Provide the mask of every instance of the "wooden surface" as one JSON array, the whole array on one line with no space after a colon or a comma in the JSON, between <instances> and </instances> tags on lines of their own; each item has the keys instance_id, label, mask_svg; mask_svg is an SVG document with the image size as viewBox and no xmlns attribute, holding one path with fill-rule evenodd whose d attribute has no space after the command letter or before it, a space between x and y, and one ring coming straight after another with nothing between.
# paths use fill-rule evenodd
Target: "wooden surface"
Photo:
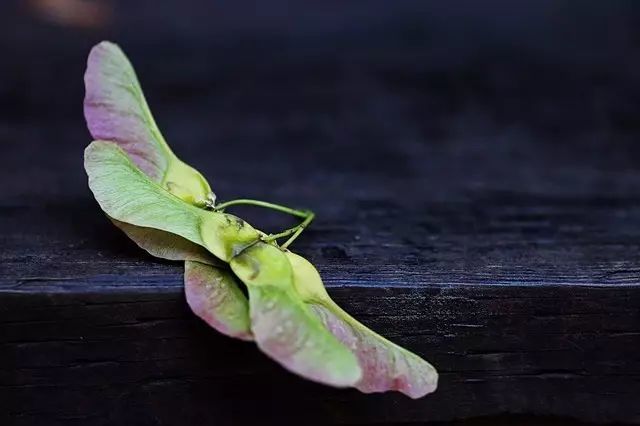
<instances>
[{"instance_id":1,"label":"wooden surface","mask_svg":"<svg viewBox=\"0 0 640 426\"><path fill-rule=\"evenodd\" d=\"M569 38L557 37L574 12L567 8L550 22L534 12L526 34L505 32L513 38L454 37L459 21L435 30L411 16L412 1L388 18L377 1L362 25L351 27L327 13L309 21L300 10L285 31L274 16L247 22L241 12L226 20L197 1L189 12L174 5L151 11L158 27L148 33L134 31L147 9L132 6L106 30L76 30L40 23L10 2L0 7L0 48L4 53L0 68L0 325L0 421L1 425L212 424L303 421L353 424L440 421L517 413L601 422L640 422L640 85L640 63L634 41L634 7L597 11L592 18L580 14ZM333 298L364 323L433 362L442 374L438 393L415 402L398 395L364 395L352 390L335 390L298 379L271 362L253 346L218 335L189 313L182 292L182 266L156 260L140 251L106 220L87 189L81 152L90 140L81 115L83 63L91 45L104 37L120 42L135 64L158 124L177 153L207 175L220 199L252 197L313 209L318 219L293 248L317 264ZM290 223L282 217L250 209L236 209L256 226L271 231ZM493 22L476 10L479 34ZM321 22L307 29L303 22Z\"/></svg>"}]
</instances>

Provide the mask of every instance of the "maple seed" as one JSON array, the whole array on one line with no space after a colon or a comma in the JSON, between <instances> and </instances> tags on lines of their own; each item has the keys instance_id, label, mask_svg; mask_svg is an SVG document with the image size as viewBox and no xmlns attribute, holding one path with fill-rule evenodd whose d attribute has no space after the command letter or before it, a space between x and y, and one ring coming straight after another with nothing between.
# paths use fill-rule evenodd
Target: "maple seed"
<instances>
[{"instance_id":1,"label":"maple seed","mask_svg":"<svg viewBox=\"0 0 640 426\"><path fill-rule=\"evenodd\" d=\"M185 295L191 310L211 327L228 336L245 340L254 340L259 349L288 370L308 379L336 387L354 387L363 392L399 391L414 399L435 391L438 378L436 370L419 356L391 342L364 326L345 312L330 298L315 267L304 258L287 249L315 219L314 213L260 200L238 199L216 204L216 195L201 173L178 158L164 139L151 113L132 65L119 47L112 43L102 42L91 50L85 75L85 118L94 141L85 149L84 165L94 197L107 216L140 247L156 257L185 262ZM293 216L301 220L297 225L276 233L266 233L225 211L239 204L269 209Z\"/></svg>"}]
</instances>

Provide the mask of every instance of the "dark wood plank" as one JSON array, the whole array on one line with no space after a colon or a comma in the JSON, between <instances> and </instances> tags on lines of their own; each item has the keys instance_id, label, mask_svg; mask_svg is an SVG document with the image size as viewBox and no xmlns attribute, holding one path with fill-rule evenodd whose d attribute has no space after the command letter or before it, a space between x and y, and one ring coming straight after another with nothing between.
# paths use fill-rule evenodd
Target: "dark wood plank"
<instances>
[{"instance_id":1,"label":"dark wood plank","mask_svg":"<svg viewBox=\"0 0 640 426\"><path fill-rule=\"evenodd\" d=\"M3 147L0 194L0 423L16 425L57 424L149 424L277 422L297 420L351 424L436 421L519 413L597 421L640 422L640 147L640 68L633 45L635 6L586 6L578 13L569 7L549 22L546 6L529 4L522 13L498 1L465 14L406 1L389 9L374 1L366 10L350 5L343 21L334 9L309 19L305 11L292 8L287 26L275 14L251 19L229 4L213 14L204 2L151 8L120 2L111 28L92 32L57 27L36 21L13 3L0 5L0 49L11 53L0 65L0 143ZM164 134L180 155L208 175L220 198L254 197L315 209L319 218L294 247L318 266L333 297L364 323L434 362L443 375L439 392L418 402L395 395L363 395L351 390L333 390L295 378L266 359L253 346L219 336L190 315L182 296L181 265L156 260L139 251L104 218L87 189L81 153L89 140L81 115L82 75L89 46L103 38L116 39L129 51ZM278 216L246 209L237 211L261 229L278 229L289 222ZM147 33L134 30L144 19L154 19L157 28ZM432 22L441 12L452 18L439 27ZM506 7L514 16L490 14ZM513 18L523 26L518 31L508 26ZM569 25L574 38L561 36ZM274 11L288 6L273 2Z\"/></svg>"},{"instance_id":2,"label":"dark wood plank","mask_svg":"<svg viewBox=\"0 0 640 426\"><path fill-rule=\"evenodd\" d=\"M435 395L417 402L397 395L363 395L351 390L335 390L303 381L285 372L260 355L252 344L240 343L216 334L192 317L178 292L118 292L82 295L65 293L30 295L2 293L3 319L1 326L3 402L8 405L8 415L15 424L74 424L152 423L159 418L164 424L199 423L209 419L239 422L255 420L258 413L264 421L281 419L288 403L287 419L293 422L309 416L317 423L363 423L438 420L511 412L542 413L604 421L637 419L637 335L626 327L638 314L627 302L635 293L627 289L549 288L544 296L534 287L521 288L452 286L422 290L361 288L356 295L352 289L332 289L332 295L366 323L434 361L441 369L441 388Z\"/></svg>"}]
</instances>

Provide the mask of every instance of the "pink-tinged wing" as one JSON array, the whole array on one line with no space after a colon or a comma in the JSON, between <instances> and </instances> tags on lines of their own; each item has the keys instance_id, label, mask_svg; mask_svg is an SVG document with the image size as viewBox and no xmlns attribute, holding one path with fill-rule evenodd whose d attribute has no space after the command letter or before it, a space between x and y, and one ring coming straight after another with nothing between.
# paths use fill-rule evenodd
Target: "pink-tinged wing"
<instances>
[{"instance_id":1,"label":"pink-tinged wing","mask_svg":"<svg viewBox=\"0 0 640 426\"><path fill-rule=\"evenodd\" d=\"M173 261L191 260L212 265L222 265L223 263L208 252L205 248L175 234L157 229L148 227L137 226L111 218L109 219L141 248L156 257Z\"/></svg>"},{"instance_id":2,"label":"pink-tinged wing","mask_svg":"<svg viewBox=\"0 0 640 426\"><path fill-rule=\"evenodd\" d=\"M177 235L157 229L137 226L111 219L114 224L123 231L139 246L154 256L170 260L185 260L185 273L184 278L186 299L193 312L218 331L226 335L244 340L252 340L252 335L250 329L249 310L247 298L240 289L236 280L223 262L214 257L203 247L193 243Z\"/></svg>"},{"instance_id":3,"label":"pink-tinged wing","mask_svg":"<svg viewBox=\"0 0 640 426\"><path fill-rule=\"evenodd\" d=\"M84 105L85 117L90 131L94 139L113 142L123 149L134 164L153 181L177 197L188 203L201 207L215 199L208 182L199 172L176 157L164 139L153 118L133 68L125 55L117 45L107 42L101 42L90 51L85 78L85 86L86 92Z\"/></svg>"},{"instance_id":4,"label":"pink-tinged wing","mask_svg":"<svg viewBox=\"0 0 640 426\"><path fill-rule=\"evenodd\" d=\"M418 356L378 335L351 317L334 304L326 306L320 303L309 303L311 308L334 336L354 352L363 371L362 379L354 386L364 393L398 391L412 398L420 398L435 391L437 387L438 376L437 372L433 366Z\"/></svg>"},{"instance_id":5,"label":"pink-tinged wing","mask_svg":"<svg viewBox=\"0 0 640 426\"><path fill-rule=\"evenodd\" d=\"M354 353L362 370L362 378L354 386L361 391L368 393L375 392L398 391L412 398L419 398L434 391L437 387L438 375L434 367L420 357L380 336L353 318L331 300L315 267L305 259L291 252L287 252L293 271L296 290L308 306L334 336Z\"/></svg>"},{"instance_id":6,"label":"pink-tinged wing","mask_svg":"<svg viewBox=\"0 0 640 426\"><path fill-rule=\"evenodd\" d=\"M94 139L116 142L138 167L154 181L161 183L169 165L169 149L160 133L148 107L133 67L121 49L115 44L108 42L101 42L92 49L89 56L85 76L85 89L84 112L89 130Z\"/></svg>"},{"instance_id":7,"label":"pink-tinged wing","mask_svg":"<svg viewBox=\"0 0 640 426\"><path fill-rule=\"evenodd\" d=\"M223 334L243 340L252 340L249 315L249 308L247 299L240 289L236 280L231 272L222 268L194 261L186 261L184 278L186 299L192 311L210 326Z\"/></svg>"},{"instance_id":8,"label":"pink-tinged wing","mask_svg":"<svg viewBox=\"0 0 640 426\"><path fill-rule=\"evenodd\" d=\"M305 306L293 288L291 267L285 255L279 248L263 243L256 243L231 260L230 264L236 276L246 284L249 294L249 307L252 331L257 344L263 352L290 371L311 380L337 387L353 386L361 377L361 372L355 356L328 331L314 314Z\"/></svg>"}]
</instances>

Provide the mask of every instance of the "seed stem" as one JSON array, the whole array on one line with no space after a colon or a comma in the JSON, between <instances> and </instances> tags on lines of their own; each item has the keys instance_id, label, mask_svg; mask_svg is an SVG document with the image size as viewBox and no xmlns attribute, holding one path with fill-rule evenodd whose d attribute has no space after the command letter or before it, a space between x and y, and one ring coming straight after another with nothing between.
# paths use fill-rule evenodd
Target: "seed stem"
<instances>
[{"instance_id":1,"label":"seed stem","mask_svg":"<svg viewBox=\"0 0 640 426\"><path fill-rule=\"evenodd\" d=\"M226 208L235 205L251 205L270 209L278 211L302 218L306 218L309 212L304 210L299 210L277 204L263 201L259 200L249 199L236 199L221 203L215 206L215 210L222 211Z\"/></svg>"}]
</instances>

